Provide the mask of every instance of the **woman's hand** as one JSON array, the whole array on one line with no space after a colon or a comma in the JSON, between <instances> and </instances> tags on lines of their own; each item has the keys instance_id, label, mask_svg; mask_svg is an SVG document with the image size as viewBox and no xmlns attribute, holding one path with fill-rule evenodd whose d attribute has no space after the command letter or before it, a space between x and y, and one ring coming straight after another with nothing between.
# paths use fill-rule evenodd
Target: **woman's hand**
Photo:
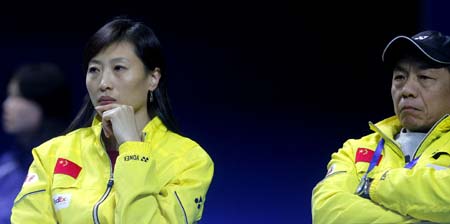
<instances>
[{"instance_id":1,"label":"woman's hand","mask_svg":"<svg viewBox=\"0 0 450 224\"><path fill-rule=\"evenodd\" d=\"M102 114L102 128L106 137L109 138L112 136L114 136L119 146L126 141L140 141L140 136L137 129L134 113L134 109L130 106L126 105L114 104L109 104L105 105L101 105L94 108Z\"/></svg>"}]
</instances>

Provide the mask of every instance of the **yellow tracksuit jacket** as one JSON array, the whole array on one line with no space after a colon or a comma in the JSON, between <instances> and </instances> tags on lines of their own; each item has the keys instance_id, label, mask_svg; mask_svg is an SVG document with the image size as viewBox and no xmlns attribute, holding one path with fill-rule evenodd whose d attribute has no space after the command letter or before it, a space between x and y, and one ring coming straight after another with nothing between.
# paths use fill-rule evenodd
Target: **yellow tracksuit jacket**
<instances>
[{"instance_id":1,"label":"yellow tracksuit jacket","mask_svg":"<svg viewBox=\"0 0 450 224\"><path fill-rule=\"evenodd\" d=\"M159 118L155 117L146 126L143 131L144 142L126 142L121 145L113 172L110 160L100 140L101 123L95 119L91 127L76 130L66 135L52 139L33 150L34 160L29 169L28 175L19 194L16 199L12 212L11 222L19 224L42 224L57 223L61 224L114 223L134 224L149 223L159 224L168 223L194 223L200 219L203 211L206 194L213 176L213 162L206 152L196 143L189 139L168 131Z\"/></svg>"},{"instance_id":2,"label":"yellow tracksuit jacket","mask_svg":"<svg viewBox=\"0 0 450 224\"><path fill-rule=\"evenodd\" d=\"M420 157L412 169L405 168L405 158L399 146L393 139L402 127L397 117L391 117L374 125L370 124L371 129L375 132L360 139L351 139L345 142L342 148L337 152L332 154L332 158L328 165L328 172L325 178L314 187L312 195L312 217L314 223L408 223L427 221L441 223L450 223L450 117L446 115L434 125L418 148L414 158ZM381 138L385 139L382 157L378 165L369 173L369 177L374 178L369 191L371 199L365 199L355 194L356 189L362 177L369 167L369 162L354 162L358 149L367 149L374 151Z\"/></svg>"}]
</instances>

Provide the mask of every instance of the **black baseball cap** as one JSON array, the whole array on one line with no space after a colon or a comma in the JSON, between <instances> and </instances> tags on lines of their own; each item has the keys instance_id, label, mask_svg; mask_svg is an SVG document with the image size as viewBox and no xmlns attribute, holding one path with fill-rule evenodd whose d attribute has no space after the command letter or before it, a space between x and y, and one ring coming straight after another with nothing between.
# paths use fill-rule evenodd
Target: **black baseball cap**
<instances>
[{"instance_id":1,"label":"black baseball cap","mask_svg":"<svg viewBox=\"0 0 450 224\"><path fill-rule=\"evenodd\" d=\"M384 50L382 54L382 60L385 64L390 65L394 65L400 58L402 56L407 52L416 51L420 55L434 63L445 65L450 65L450 37L443 34L437 31L428 30L419 33L411 37L403 36L398 36L391 40L387 45Z\"/></svg>"}]
</instances>

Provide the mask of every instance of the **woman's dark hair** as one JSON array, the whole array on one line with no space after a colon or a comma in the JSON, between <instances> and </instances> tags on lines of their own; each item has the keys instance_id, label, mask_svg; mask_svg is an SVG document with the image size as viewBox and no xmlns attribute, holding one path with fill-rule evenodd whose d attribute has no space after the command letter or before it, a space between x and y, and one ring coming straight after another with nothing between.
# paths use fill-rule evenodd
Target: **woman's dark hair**
<instances>
[{"instance_id":1,"label":"woman's dark hair","mask_svg":"<svg viewBox=\"0 0 450 224\"><path fill-rule=\"evenodd\" d=\"M37 63L31 63L20 66L13 74L11 81L17 82L21 95L25 98L36 102L42 109L44 118L69 120L71 111L71 90L64 73L62 71L56 64L48 62L41 62ZM58 102L58 109L55 109L55 102Z\"/></svg>"},{"instance_id":2,"label":"woman's dark hair","mask_svg":"<svg viewBox=\"0 0 450 224\"><path fill-rule=\"evenodd\" d=\"M158 116L169 130L178 133L179 131L172 112L167 91L167 81L165 63L162 51L161 45L154 32L147 26L142 23L125 18L116 18L102 27L90 38L85 47L84 53L83 70L87 71L90 60L103 50L113 44L121 42L126 42L130 43L134 46L136 55L143 63L147 71L151 71L159 67L161 75L158 86L153 92L153 100L150 102L150 91L147 95L147 110L151 118L154 115ZM91 123L96 114L96 112L87 94L84 100L84 104L79 112L68 128L66 132L69 132L78 128L84 127L88 127Z\"/></svg>"}]
</instances>

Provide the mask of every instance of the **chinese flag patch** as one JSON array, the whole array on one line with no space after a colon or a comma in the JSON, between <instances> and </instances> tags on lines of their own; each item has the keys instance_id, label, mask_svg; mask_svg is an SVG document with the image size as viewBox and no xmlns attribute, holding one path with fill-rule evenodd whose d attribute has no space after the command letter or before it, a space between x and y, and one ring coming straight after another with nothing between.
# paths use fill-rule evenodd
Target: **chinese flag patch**
<instances>
[{"instance_id":1,"label":"chinese flag patch","mask_svg":"<svg viewBox=\"0 0 450 224\"><path fill-rule=\"evenodd\" d=\"M370 150L372 149L362 148L358 148L356 154L355 163L360 162L365 162L370 163L374 155L374 151ZM378 160L376 165L378 165L380 162L382 158L382 155L380 155L380 157Z\"/></svg>"},{"instance_id":2,"label":"chinese flag patch","mask_svg":"<svg viewBox=\"0 0 450 224\"><path fill-rule=\"evenodd\" d=\"M62 158L58 158L57 162L54 169L54 174L63 174L68 175L74 178L75 179L77 178L82 168L80 166L73 162L67 159Z\"/></svg>"}]
</instances>

